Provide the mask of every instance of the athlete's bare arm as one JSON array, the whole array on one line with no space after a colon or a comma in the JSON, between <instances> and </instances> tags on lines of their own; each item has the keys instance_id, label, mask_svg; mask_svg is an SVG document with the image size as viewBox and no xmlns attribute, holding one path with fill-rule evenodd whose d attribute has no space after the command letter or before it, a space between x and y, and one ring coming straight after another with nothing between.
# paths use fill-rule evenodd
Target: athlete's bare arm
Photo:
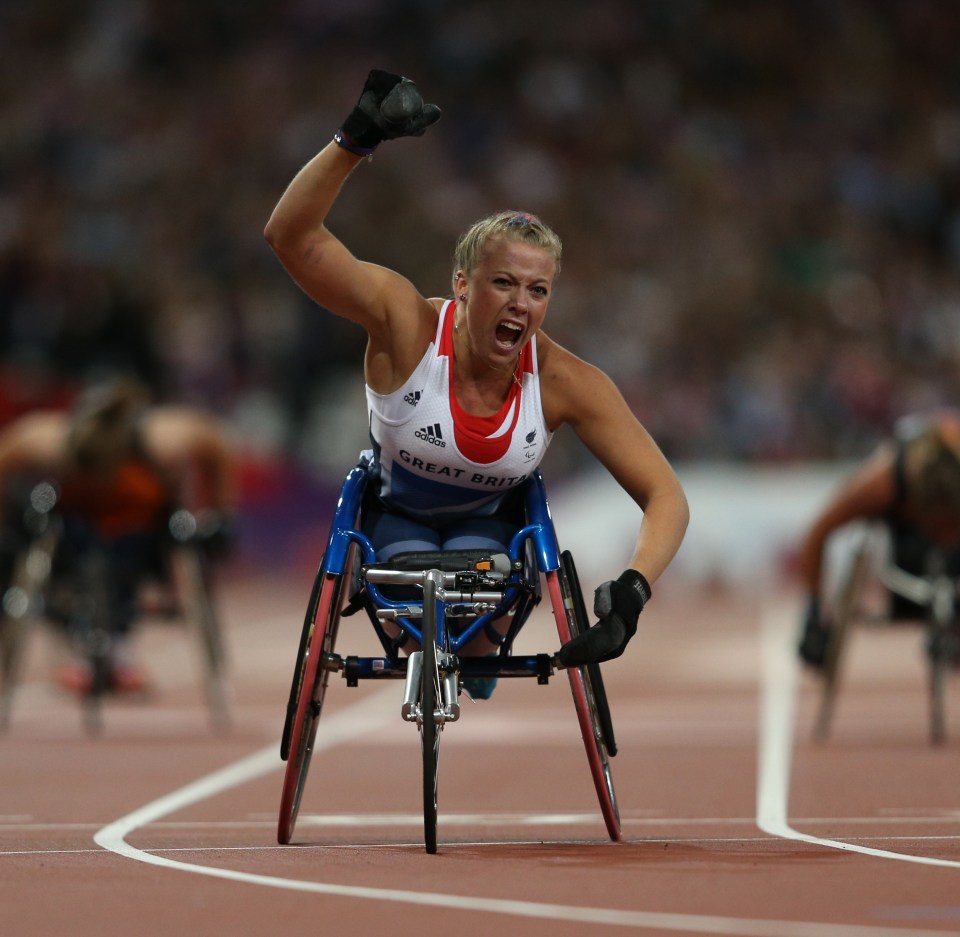
<instances>
[{"instance_id":1,"label":"athlete's bare arm","mask_svg":"<svg viewBox=\"0 0 960 937\"><path fill-rule=\"evenodd\" d=\"M856 519L879 519L893 502L895 491L894 465L895 451L892 445L884 444L858 469L842 485L814 521L806 536L801 550L800 563L801 579L808 593L813 596L819 595L826 542L834 531Z\"/></svg>"},{"instance_id":2,"label":"athlete's bare arm","mask_svg":"<svg viewBox=\"0 0 960 937\"><path fill-rule=\"evenodd\" d=\"M263 234L291 276L311 298L331 312L355 322L367 331L369 340L365 363L366 383L382 394L398 388L415 368L433 336L436 325L436 310L405 277L387 268L357 259L326 226L326 217L347 178L360 162L360 158L332 142L303 167L291 182L272 213Z\"/></svg>"},{"instance_id":3,"label":"athlete's bare arm","mask_svg":"<svg viewBox=\"0 0 960 937\"><path fill-rule=\"evenodd\" d=\"M67 418L63 413L52 411L36 411L19 418L7 426L0 434L0 493L5 492L11 480L19 475L51 473L54 477L62 466L68 428ZM4 498L0 496L0 525L4 522Z\"/></svg>"},{"instance_id":4,"label":"athlete's bare arm","mask_svg":"<svg viewBox=\"0 0 960 937\"><path fill-rule=\"evenodd\" d=\"M209 414L184 406L167 405L154 407L144 419L142 429L146 451L168 478L183 489L180 494L194 507L203 506L230 513L235 509L237 499L235 469L235 453L232 441L218 420ZM199 505L194 503L197 496L206 503Z\"/></svg>"},{"instance_id":5,"label":"athlete's bare arm","mask_svg":"<svg viewBox=\"0 0 960 937\"><path fill-rule=\"evenodd\" d=\"M551 430L568 423L585 445L640 507L643 513L635 550L629 565L644 575L651 584L660 576L678 550L689 520L689 510L685 494L671 466L655 442L636 418L612 380L602 371L578 358L540 333L538 343L544 413Z\"/></svg>"},{"instance_id":6,"label":"athlete's bare arm","mask_svg":"<svg viewBox=\"0 0 960 937\"><path fill-rule=\"evenodd\" d=\"M68 420L64 413L53 411L37 411L19 418L7 426L0 435L0 480L5 481L14 473L31 470L53 470L59 467L62 461L68 428Z\"/></svg>"}]
</instances>

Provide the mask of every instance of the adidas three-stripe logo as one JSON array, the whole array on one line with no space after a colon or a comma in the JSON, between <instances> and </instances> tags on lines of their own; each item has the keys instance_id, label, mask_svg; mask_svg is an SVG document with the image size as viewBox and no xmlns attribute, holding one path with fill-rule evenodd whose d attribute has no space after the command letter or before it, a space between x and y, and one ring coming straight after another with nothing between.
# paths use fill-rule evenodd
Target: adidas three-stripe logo
<instances>
[{"instance_id":1,"label":"adidas three-stripe logo","mask_svg":"<svg viewBox=\"0 0 960 937\"><path fill-rule=\"evenodd\" d=\"M414 435L419 439L423 440L438 447L445 447L446 444L442 437L440 423L436 423L431 426L424 427L416 431Z\"/></svg>"}]
</instances>

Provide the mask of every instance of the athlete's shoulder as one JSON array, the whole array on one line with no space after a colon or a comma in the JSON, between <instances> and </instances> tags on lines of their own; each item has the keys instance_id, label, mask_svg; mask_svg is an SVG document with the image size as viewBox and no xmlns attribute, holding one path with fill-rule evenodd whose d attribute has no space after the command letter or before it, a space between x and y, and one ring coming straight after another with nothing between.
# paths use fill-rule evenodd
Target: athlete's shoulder
<instances>
[{"instance_id":1,"label":"athlete's shoulder","mask_svg":"<svg viewBox=\"0 0 960 937\"><path fill-rule=\"evenodd\" d=\"M152 407L144 414L140 426L141 441L146 455L162 461L168 458L189 457L192 453L208 450L212 447L224 447L228 445L230 433L226 425L213 413L185 405L166 404Z\"/></svg>"},{"instance_id":2,"label":"athlete's shoulder","mask_svg":"<svg viewBox=\"0 0 960 937\"><path fill-rule=\"evenodd\" d=\"M25 457L39 461L55 461L62 457L69 429L69 417L66 412L53 410L39 410L23 415L6 426L0 434L0 449L17 453Z\"/></svg>"},{"instance_id":3,"label":"athlete's shoulder","mask_svg":"<svg viewBox=\"0 0 960 937\"><path fill-rule=\"evenodd\" d=\"M575 422L588 418L612 404L617 398L619 393L610 378L599 368L581 358L564 346L552 340L541 331L537 333L537 353L541 399L544 415L552 431L556 430L561 424Z\"/></svg>"},{"instance_id":4,"label":"athlete's shoulder","mask_svg":"<svg viewBox=\"0 0 960 937\"><path fill-rule=\"evenodd\" d=\"M567 383L584 381L591 382L597 380L604 381L606 377L603 371L596 366L585 360L551 338L544 331L537 331L536 344L538 367L542 381Z\"/></svg>"},{"instance_id":5,"label":"athlete's shoulder","mask_svg":"<svg viewBox=\"0 0 960 937\"><path fill-rule=\"evenodd\" d=\"M64 410L45 409L32 411L21 416L8 425L4 432L27 435L39 434L44 435L56 435L66 432L70 421L70 414Z\"/></svg>"}]
</instances>

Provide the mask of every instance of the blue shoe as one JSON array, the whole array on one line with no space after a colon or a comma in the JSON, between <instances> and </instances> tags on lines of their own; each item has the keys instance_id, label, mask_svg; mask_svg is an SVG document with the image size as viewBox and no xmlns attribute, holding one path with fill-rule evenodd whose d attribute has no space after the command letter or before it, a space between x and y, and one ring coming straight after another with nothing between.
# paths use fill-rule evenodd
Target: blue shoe
<instances>
[{"instance_id":1,"label":"blue shoe","mask_svg":"<svg viewBox=\"0 0 960 937\"><path fill-rule=\"evenodd\" d=\"M497 677L466 677L461 680L461 685L464 691L469 695L472 700L484 700L488 699L492 696L497 684ZM498 652L492 652L486 656L494 658L498 656Z\"/></svg>"},{"instance_id":2,"label":"blue shoe","mask_svg":"<svg viewBox=\"0 0 960 937\"><path fill-rule=\"evenodd\" d=\"M461 681L461 685L464 691L469 695L472 700L487 700L492 696L497 684L497 677L486 678L478 677L465 678Z\"/></svg>"}]
</instances>

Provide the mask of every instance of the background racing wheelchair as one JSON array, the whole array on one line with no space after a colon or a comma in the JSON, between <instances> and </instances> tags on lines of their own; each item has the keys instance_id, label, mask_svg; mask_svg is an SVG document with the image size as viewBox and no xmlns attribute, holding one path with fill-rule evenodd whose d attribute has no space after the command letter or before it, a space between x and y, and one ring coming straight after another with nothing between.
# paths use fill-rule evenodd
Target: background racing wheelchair
<instances>
[{"instance_id":1,"label":"background racing wheelchair","mask_svg":"<svg viewBox=\"0 0 960 937\"><path fill-rule=\"evenodd\" d=\"M829 628L825 632L823 649L807 649L807 653L822 660L820 697L812 731L816 740L826 741L831 731L842 674L854 627L914 626L921 635L921 654L926 667L929 710L929 735L932 745L942 744L946 739L948 684L960 666L960 621L958 617L958 591L960 587L960 554L937 548L908 528L891 523L860 523L848 538L847 556L840 562Z\"/></svg>"},{"instance_id":2,"label":"background racing wheelchair","mask_svg":"<svg viewBox=\"0 0 960 937\"><path fill-rule=\"evenodd\" d=\"M103 700L117 689L116 654L133 620L150 619L184 624L197 644L203 686L213 728L225 730L230 724L224 642L212 592L212 563L222 550L224 537L213 520L184 509L169 510L167 528L150 531L136 540L111 544L96 537L85 520L60 511L57 484L45 480L31 487L26 498L14 498L17 508L6 524L4 550L4 586L0 608L0 728L8 727L32 630L45 624L59 645L86 674L83 684L73 687L80 695L85 728L93 734L101 731ZM144 600L145 586L149 588L150 600Z\"/></svg>"}]
</instances>

